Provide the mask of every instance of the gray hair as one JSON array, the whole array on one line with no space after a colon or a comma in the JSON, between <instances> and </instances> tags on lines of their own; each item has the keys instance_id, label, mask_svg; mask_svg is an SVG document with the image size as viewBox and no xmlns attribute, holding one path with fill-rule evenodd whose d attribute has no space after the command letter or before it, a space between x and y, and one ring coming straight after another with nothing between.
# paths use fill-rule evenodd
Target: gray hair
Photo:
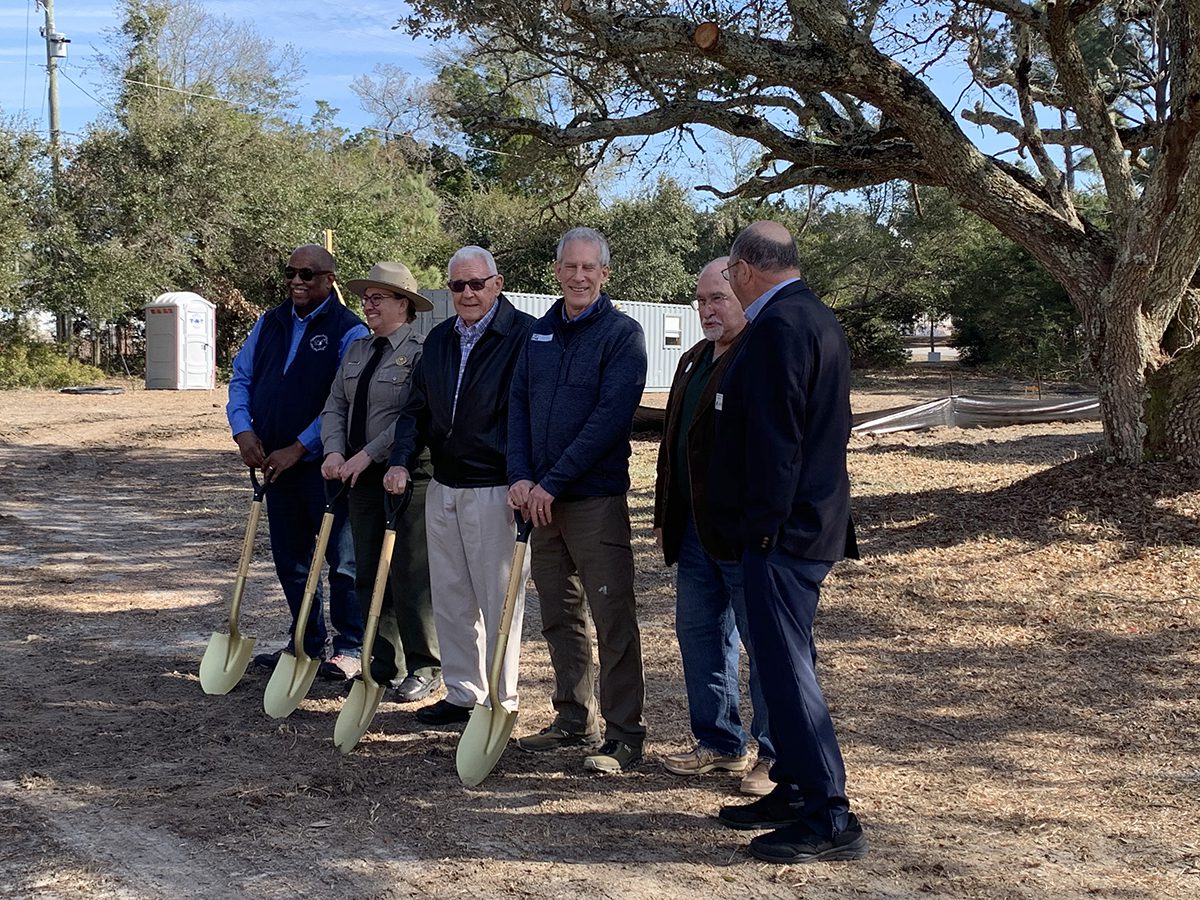
<instances>
[{"instance_id":1,"label":"gray hair","mask_svg":"<svg viewBox=\"0 0 1200 900\"><path fill-rule=\"evenodd\" d=\"M487 249L474 245L468 245L462 247L453 254L447 265L447 276L457 263L463 263L475 260L482 260L486 265L489 276L498 274L498 269L494 257Z\"/></svg>"},{"instance_id":2,"label":"gray hair","mask_svg":"<svg viewBox=\"0 0 1200 900\"><path fill-rule=\"evenodd\" d=\"M729 256L730 261L743 261L755 268L767 272L776 272L800 268L799 252L794 238L782 226L775 223L756 223L741 231L735 239L730 249ZM788 235L785 241L775 240L768 232ZM760 226L776 226L769 228Z\"/></svg>"},{"instance_id":3,"label":"gray hair","mask_svg":"<svg viewBox=\"0 0 1200 900\"><path fill-rule=\"evenodd\" d=\"M608 267L610 260L610 253L608 241L603 234L592 228L582 226L573 228L564 233L558 243L556 251L556 261L561 263L566 244L573 241L580 241L595 244L599 249L600 265Z\"/></svg>"}]
</instances>

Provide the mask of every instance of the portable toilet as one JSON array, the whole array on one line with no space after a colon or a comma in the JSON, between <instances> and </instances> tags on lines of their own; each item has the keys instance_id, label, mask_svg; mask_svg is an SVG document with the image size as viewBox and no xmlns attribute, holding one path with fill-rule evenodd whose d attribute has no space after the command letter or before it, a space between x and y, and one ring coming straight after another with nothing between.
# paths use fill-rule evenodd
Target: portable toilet
<instances>
[{"instance_id":1,"label":"portable toilet","mask_svg":"<svg viewBox=\"0 0 1200 900\"><path fill-rule=\"evenodd\" d=\"M170 292L161 295L145 306L146 388L179 390L200 389L210 390L215 387L216 318L214 304L193 292Z\"/></svg>"}]
</instances>

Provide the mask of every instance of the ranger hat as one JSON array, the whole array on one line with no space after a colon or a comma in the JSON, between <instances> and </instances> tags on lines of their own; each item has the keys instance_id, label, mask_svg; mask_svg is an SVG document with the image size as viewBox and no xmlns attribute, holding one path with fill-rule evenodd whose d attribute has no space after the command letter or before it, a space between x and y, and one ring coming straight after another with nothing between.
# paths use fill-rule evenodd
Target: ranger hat
<instances>
[{"instance_id":1,"label":"ranger hat","mask_svg":"<svg viewBox=\"0 0 1200 900\"><path fill-rule=\"evenodd\" d=\"M416 311L432 311L433 304L419 293L416 280L407 266L399 262L379 262L373 266L365 278L349 280L346 284L347 289L360 297L364 296L367 289L373 287L394 292L408 299Z\"/></svg>"}]
</instances>

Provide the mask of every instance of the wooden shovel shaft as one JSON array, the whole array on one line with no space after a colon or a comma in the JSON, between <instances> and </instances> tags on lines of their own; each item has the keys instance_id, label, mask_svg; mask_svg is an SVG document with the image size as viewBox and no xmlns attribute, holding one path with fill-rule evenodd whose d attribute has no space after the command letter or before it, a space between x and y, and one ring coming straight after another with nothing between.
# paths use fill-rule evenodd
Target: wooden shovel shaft
<instances>
[{"instance_id":1,"label":"wooden shovel shaft","mask_svg":"<svg viewBox=\"0 0 1200 900\"><path fill-rule=\"evenodd\" d=\"M371 674L371 662L382 604L390 573L390 565L396 538L395 528L385 530L364 636L362 648L362 677L369 690L377 685Z\"/></svg>"},{"instance_id":2,"label":"wooden shovel shaft","mask_svg":"<svg viewBox=\"0 0 1200 900\"><path fill-rule=\"evenodd\" d=\"M499 685L505 657L507 652L508 637L515 611L516 597L524 577L523 565L528 541L518 541L514 547L509 582L502 611L500 624L489 674L489 695L493 711L500 708Z\"/></svg>"},{"instance_id":3,"label":"wooden shovel shaft","mask_svg":"<svg viewBox=\"0 0 1200 900\"><path fill-rule=\"evenodd\" d=\"M325 553L335 517L333 511L328 511L323 514L305 586L302 600L295 625L293 651L297 658L308 659L303 643L307 622L321 574Z\"/></svg>"},{"instance_id":4,"label":"wooden shovel shaft","mask_svg":"<svg viewBox=\"0 0 1200 900\"><path fill-rule=\"evenodd\" d=\"M231 600L229 627L231 637L235 643L239 636L238 624L240 613L240 608L255 543L262 506L262 500L256 497L252 502Z\"/></svg>"}]
</instances>

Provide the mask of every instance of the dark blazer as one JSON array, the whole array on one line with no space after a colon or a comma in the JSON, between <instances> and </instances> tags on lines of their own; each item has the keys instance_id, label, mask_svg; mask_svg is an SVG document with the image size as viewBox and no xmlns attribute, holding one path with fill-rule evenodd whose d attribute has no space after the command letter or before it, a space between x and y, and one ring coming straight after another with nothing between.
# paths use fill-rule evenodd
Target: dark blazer
<instances>
[{"instance_id":1,"label":"dark blazer","mask_svg":"<svg viewBox=\"0 0 1200 900\"><path fill-rule=\"evenodd\" d=\"M858 553L854 546L846 452L851 429L849 349L842 329L834 315L801 280L782 288L747 327L717 391L715 440L707 472L710 521L719 538L735 547L765 554L776 546L799 558L832 562Z\"/></svg>"},{"instance_id":2,"label":"dark blazer","mask_svg":"<svg viewBox=\"0 0 1200 900\"><path fill-rule=\"evenodd\" d=\"M731 555L733 548L725 546L710 526L705 491L708 461L711 454L715 424L714 399L724 371L733 357L744 330L717 361L707 385L701 395L687 435L687 449L690 496L683 496L674 488L673 455L681 423L680 417L683 398L694 373L694 367L712 341L703 340L688 350L681 358L672 382L665 412L663 435L658 454L653 527L663 529L662 547L666 565L672 565L677 561L688 515L693 516L701 545L712 557L725 558Z\"/></svg>"},{"instance_id":3,"label":"dark blazer","mask_svg":"<svg viewBox=\"0 0 1200 900\"><path fill-rule=\"evenodd\" d=\"M433 477L450 488L507 486L507 460L508 397L512 374L535 319L519 310L501 293L496 314L468 356L455 411L454 396L461 360L461 337L455 329L456 314L433 327L425 339L422 356L415 368L408 400L397 421L390 465L407 465L412 454L427 445L433 458Z\"/></svg>"}]
</instances>

